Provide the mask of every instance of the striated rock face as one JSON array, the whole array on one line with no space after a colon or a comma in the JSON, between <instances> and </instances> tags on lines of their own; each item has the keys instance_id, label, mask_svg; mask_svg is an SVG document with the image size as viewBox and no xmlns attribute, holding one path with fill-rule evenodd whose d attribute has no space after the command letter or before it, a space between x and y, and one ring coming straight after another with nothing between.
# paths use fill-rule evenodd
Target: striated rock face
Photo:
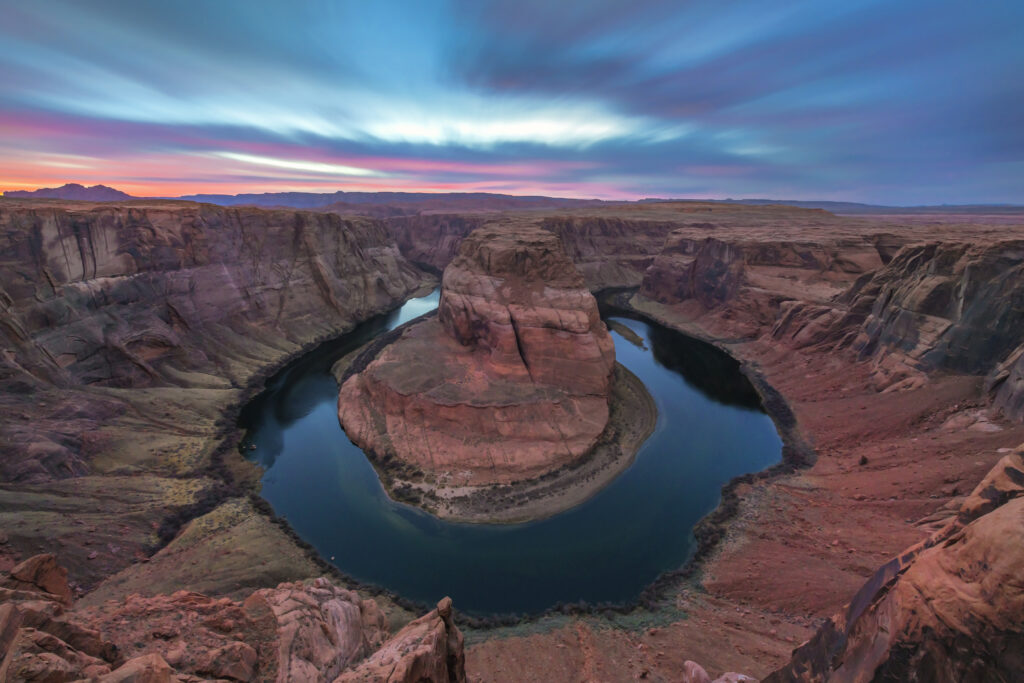
<instances>
[{"instance_id":1,"label":"striated rock face","mask_svg":"<svg viewBox=\"0 0 1024 683\"><path fill-rule=\"evenodd\" d=\"M833 616L809 642L797 649L791 662L766 680L770 681L881 680L926 680L940 682L1014 680L1024 668L1024 588L1019 580L1024 554L1024 445L1002 459L963 502L956 517L926 541L912 547L882 567L855 596L844 614Z\"/></svg>"},{"instance_id":2,"label":"striated rock face","mask_svg":"<svg viewBox=\"0 0 1024 683\"><path fill-rule=\"evenodd\" d=\"M0 209L0 304L4 313L0 339L14 354L9 360L34 377L63 385L137 387L161 385L190 386L204 383L203 375L223 376L238 382L247 337L257 344L276 336L285 341L319 335L339 325L322 322L328 312L347 322L362 317L389 305L417 285L417 275L389 241L382 223L368 220L343 220L331 214L278 211L236 210L188 204L154 208L112 207L80 210Z\"/></svg>"},{"instance_id":3,"label":"striated rock face","mask_svg":"<svg viewBox=\"0 0 1024 683\"><path fill-rule=\"evenodd\" d=\"M557 238L541 229L488 227L475 231L461 246L459 255L444 272L438 318L447 333L462 345L488 355L489 370L498 376L560 388L575 394L606 394L615 353L610 335L600 317L595 299L586 289L581 275L567 258Z\"/></svg>"},{"instance_id":4,"label":"striated rock face","mask_svg":"<svg viewBox=\"0 0 1024 683\"><path fill-rule=\"evenodd\" d=\"M642 294L663 303L671 304L694 299L707 309L713 308L734 298L738 290L744 283L744 254L741 247L712 238L708 238L699 242L676 232L669 235L663 248L646 273L641 289Z\"/></svg>"},{"instance_id":5,"label":"striated rock face","mask_svg":"<svg viewBox=\"0 0 1024 683\"><path fill-rule=\"evenodd\" d=\"M722 336L756 337L767 333L772 340L793 348L852 349L859 359L872 361L875 388L899 390L922 385L931 371L942 370L986 376L997 408L1016 420L1024 415L1024 363L1021 359L1024 337L1024 241L1006 240L979 245L957 242L910 245L893 254L894 240L887 234L868 235L861 239L825 241L817 243L742 241L694 238L690 230L674 230L646 273L640 295L671 307Z\"/></svg>"},{"instance_id":6,"label":"striated rock face","mask_svg":"<svg viewBox=\"0 0 1024 683\"><path fill-rule=\"evenodd\" d=\"M0 681L57 681L87 679L107 682L204 680L306 682L371 680L398 683L457 683L465 681L463 637L452 621L451 599L445 599L435 609L391 637L388 622L376 603L321 578L308 582L284 583L273 589L259 589L240 602L186 591L147 597L132 595L119 602L109 601L102 606L70 611L51 589L0 589ZM27 567L54 567L47 574L67 576L50 554L26 559ZM8 585L14 573L1 581Z\"/></svg>"},{"instance_id":7,"label":"striated rock face","mask_svg":"<svg viewBox=\"0 0 1024 683\"><path fill-rule=\"evenodd\" d=\"M566 251L583 275L588 287L593 291L610 287L634 287L640 285L645 271L651 264L655 256L661 249L666 237L676 224L672 222L657 220L631 220L609 216L557 216L545 218L540 225L558 236Z\"/></svg>"},{"instance_id":8,"label":"striated rock face","mask_svg":"<svg viewBox=\"0 0 1024 683\"><path fill-rule=\"evenodd\" d=\"M321 577L310 586L301 583L283 584L274 589L260 589L246 599L243 608L250 619L257 619L272 615L276 628L278 681L331 680L352 663L362 659L381 645L388 635L388 622L373 600L361 599L357 594L337 587Z\"/></svg>"},{"instance_id":9,"label":"striated rock face","mask_svg":"<svg viewBox=\"0 0 1024 683\"><path fill-rule=\"evenodd\" d=\"M19 559L59 543L62 560L85 589L153 551L154 532L209 510L224 494L213 453L232 421L230 412L266 371L320 340L336 336L369 317L390 309L431 280L403 258L381 222L296 211L229 209L183 202L139 201L116 205L1 199L0 204L0 490L6 502L0 518L10 551ZM274 575L274 583L306 574Z\"/></svg>"},{"instance_id":10,"label":"striated rock face","mask_svg":"<svg viewBox=\"0 0 1024 683\"><path fill-rule=\"evenodd\" d=\"M84 207L71 209L25 207L12 202L14 208L0 206L0 378L8 405L31 401L30 393L52 387L63 389L175 387L208 391L243 386L256 370L316 340L338 332L408 296L422 278L397 251L380 222L301 212L241 210L186 204ZM126 410L108 395L75 401L54 424L42 419L0 425L0 481L39 481L87 473L87 443L81 435L93 424L109 421Z\"/></svg>"},{"instance_id":11,"label":"striated rock face","mask_svg":"<svg viewBox=\"0 0 1024 683\"><path fill-rule=\"evenodd\" d=\"M674 223L660 220L632 220L611 216L550 216L539 219L526 215L510 219L525 224L535 224L555 234L591 291L609 287L639 286L645 271L661 248ZM389 230L405 257L418 265L440 272L456 257L460 244L472 231L492 220L494 216L467 213L463 214L430 214L389 218L387 222Z\"/></svg>"},{"instance_id":12,"label":"striated rock face","mask_svg":"<svg viewBox=\"0 0 1024 683\"><path fill-rule=\"evenodd\" d=\"M9 575L0 585L5 588L21 591L31 591L45 593L48 599L53 599L64 605L71 606L72 596L67 577L67 570L57 564L56 559L52 554L43 554L31 557L12 568Z\"/></svg>"},{"instance_id":13,"label":"striated rock face","mask_svg":"<svg viewBox=\"0 0 1024 683\"><path fill-rule=\"evenodd\" d=\"M462 240L477 228L482 226L491 218L485 214L427 214L423 215L395 217L388 219L387 226L402 254L413 263L439 273L455 258Z\"/></svg>"},{"instance_id":14,"label":"striated rock face","mask_svg":"<svg viewBox=\"0 0 1024 683\"><path fill-rule=\"evenodd\" d=\"M445 270L439 316L410 327L361 371L344 382L339 396L339 417L351 439L379 458L395 457L422 470L474 484L515 481L535 477L581 457L593 446L608 420L609 381L614 365L614 344L598 313L597 304L553 234L536 227L485 226L463 241L457 258Z\"/></svg>"},{"instance_id":15,"label":"striated rock face","mask_svg":"<svg viewBox=\"0 0 1024 683\"><path fill-rule=\"evenodd\" d=\"M884 267L855 284L840 300L853 314L843 324L856 323L863 312L867 312L862 325L849 345L861 356L875 359L879 388L910 386L923 382L922 374L938 369L981 375L991 371L1024 341L1024 241L1005 241L980 246L964 243L936 243L907 247Z\"/></svg>"},{"instance_id":16,"label":"striated rock face","mask_svg":"<svg viewBox=\"0 0 1024 683\"><path fill-rule=\"evenodd\" d=\"M691 319L703 318L712 329L724 336L755 337L783 325L772 333L778 339L800 336L792 345L807 344L809 338L817 339L818 331L804 332L803 327L810 323L819 326L842 315L833 313L831 300L858 276L877 268L891 256L889 236L884 234L848 239L834 238L817 242L773 241L695 237L693 229L677 229L668 236L663 247L646 272L640 291L643 297L677 308Z\"/></svg>"}]
</instances>

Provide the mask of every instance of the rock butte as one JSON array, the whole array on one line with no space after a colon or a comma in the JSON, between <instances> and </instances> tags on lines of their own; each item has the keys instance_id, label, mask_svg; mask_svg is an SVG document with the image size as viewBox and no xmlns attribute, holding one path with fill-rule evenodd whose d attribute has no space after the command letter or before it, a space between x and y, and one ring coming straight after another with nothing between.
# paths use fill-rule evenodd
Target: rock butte
<instances>
[{"instance_id":1,"label":"rock butte","mask_svg":"<svg viewBox=\"0 0 1024 683\"><path fill-rule=\"evenodd\" d=\"M339 417L351 440L379 458L391 456L450 482L472 485L511 482L534 478L581 458L594 446L608 421L610 381L614 363L614 345L594 300L556 235L535 226L488 225L475 230L462 242L457 256L444 271L438 316L410 326L361 371L346 380L339 394Z\"/></svg>"}]
</instances>

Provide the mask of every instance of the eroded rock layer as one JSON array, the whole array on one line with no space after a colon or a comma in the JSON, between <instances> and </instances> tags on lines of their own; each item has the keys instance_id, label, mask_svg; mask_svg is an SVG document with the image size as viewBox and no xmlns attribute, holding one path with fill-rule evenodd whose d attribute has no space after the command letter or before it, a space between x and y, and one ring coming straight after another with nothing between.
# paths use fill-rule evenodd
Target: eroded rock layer
<instances>
[{"instance_id":1,"label":"eroded rock layer","mask_svg":"<svg viewBox=\"0 0 1024 683\"><path fill-rule=\"evenodd\" d=\"M445 598L437 607L392 635L388 619L375 601L339 587L324 577L257 590L240 599L218 598L184 590L151 596L132 594L119 601L108 601L101 607L73 607L66 572L50 554L31 557L5 575L0 573L0 680L13 682L90 680L111 683L127 681L198 681L203 680L304 682L363 681L459 683L465 681L463 637L452 621L452 600Z\"/></svg>"},{"instance_id":2,"label":"eroded rock layer","mask_svg":"<svg viewBox=\"0 0 1024 683\"><path fill-rule=\"evenodd\" d=\"M473 232L460 246L459 255L445 270L439 315L410 327L361 372L347 379L340 392L339 417L351 439L380 458L395 457L422 470L471 484L515 481L536 477L581 457L594 445L608 421L609 382L614 364L614 343L600 318L594 298L553 234L537 227L485 226Z\"/></svg>"},{"instance_id":3,"label":"eroded rock layer","mask_svg":"<svg viewBox=\"0 0 1024 683\"><path fill-rule=\"evenodd\" d=\"M177 526L232 495L224 470L215 471L214 451L232 422L230 411L259 383L259 375L312 344L352 328L357 322L390 309L431 279L407 263L379 221L297 211L272 211L150 200L118 204L0 199L0 500L0 524L7 542L0 547L22 557L56 542L81 592L168 542ZM263 546L265 556L299 563L297 573L275 571L272 582L309 575L300 554L280 547L289 541L261 523L262 531L246 543L254 550L272 538L275 551ZM229 584L259 585L264 570L250 565ZM232 466L239 478L255 477L238 461ZM207 561L207 576L219 572Z\"/></svg>"}]
</instances>

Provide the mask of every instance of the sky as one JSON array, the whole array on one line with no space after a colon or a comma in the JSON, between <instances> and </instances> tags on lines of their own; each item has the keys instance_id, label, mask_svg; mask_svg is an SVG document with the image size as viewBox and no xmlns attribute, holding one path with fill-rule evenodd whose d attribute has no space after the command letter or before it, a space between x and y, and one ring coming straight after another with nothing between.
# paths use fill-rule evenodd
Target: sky
<instances>
[{"instance_id":1,"label":"sky","mask_svg":"<svg viewBox=\"0 0 1024 683\"><path fill-rule=\"evenodd\" d=\"M72 182L110 185L136 195L344 190L471 191L624 199L651 197L753 197L858 201L891 204L1024 202L1024 3L1020 0L711 0L554 2L546 0L291 1L0 0L0 189L29 189Z\"/></svg>"}]
</instances>

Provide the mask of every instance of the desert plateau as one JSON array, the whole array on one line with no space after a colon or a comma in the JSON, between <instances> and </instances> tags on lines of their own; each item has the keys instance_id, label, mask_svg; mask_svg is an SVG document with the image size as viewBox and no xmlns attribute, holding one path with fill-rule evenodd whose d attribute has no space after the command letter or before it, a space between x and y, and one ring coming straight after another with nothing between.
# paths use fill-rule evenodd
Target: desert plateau
<instances>
[{"instance_id":1,"label":"desert plateau","mask_svg":"<svg viewBox=\"0 0 1024 683\"><path fill-rule=\"evenodd\" d=\"M260 683L730 683L1007 682L1024 680L1024 146L1020 131L1023 10L1014 5L836 3L497 2L87 3L4 4L0 54L0 683Z\"/></svg>"}]
</instances>

